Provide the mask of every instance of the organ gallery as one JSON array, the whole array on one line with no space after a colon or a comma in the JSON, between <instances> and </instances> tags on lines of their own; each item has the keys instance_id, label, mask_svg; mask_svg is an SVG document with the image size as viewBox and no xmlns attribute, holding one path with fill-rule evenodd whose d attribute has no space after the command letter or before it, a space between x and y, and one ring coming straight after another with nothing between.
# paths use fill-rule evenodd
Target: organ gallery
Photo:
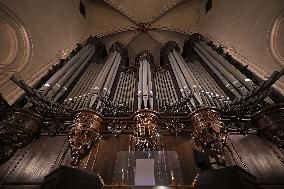
<instances>
[{"instance_id":1,"label":"organ gallery","mask_svg":"<svg viewBox=\"0 0 284 189\"><path fill-rule=\"evenodd\" d=\"M158 4L154 1L141 1L137 2L76 0L47 2L43 1L39 4L31 0L25 0L25 5L14 0L10 1L0 0L0 20L3 30L0 34L3 43L0 68L1 77L0 128L0 188L223 188L252 188L275 189L284 188L284 125L283 82L284 68L281 35L277 33L283 31L283 11L279 13L279 8L284 7L283 1L274 1L266 11L266 18L275 18L274 25L268 27L271 37L267 49L241 41L246 40L256 44L257 40L265 41L269 39L260 39L261 33L255 33L256 38L249 38L246 29L238 30L233 21L235 17L246 20L240 16L253 14L233 9L231 13L225 10L232 8L227 1L165 1ZM256 24L253 29L265 28L265 23L258 22L258 8L251 8L255 16L250 19ZM223 21L244 35L236 40L237 33L230 32L222 25ZM259 0L253 5L245 1L242 5L250 7L262 5L266 2ZM208 26L212 23L219 27L217 32ZM35 15L47 22L41 23L37 21ZM235 0L233 5L240 5Z\"/></svg>"}]
</instances>

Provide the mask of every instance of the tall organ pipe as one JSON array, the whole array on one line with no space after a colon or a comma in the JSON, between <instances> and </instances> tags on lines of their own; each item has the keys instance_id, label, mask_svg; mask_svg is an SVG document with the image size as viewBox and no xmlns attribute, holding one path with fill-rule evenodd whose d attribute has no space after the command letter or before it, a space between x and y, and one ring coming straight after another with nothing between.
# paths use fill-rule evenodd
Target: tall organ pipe
<instances>
[{"instance_id":1,"label":"tall organ pipe","mask_svg":"<svg viewBox=\"0 0 284 189\"><path fill-rule=\"evenodd\" d=\"M90 44L88 44L85 46L74 56L58 71L47 81L45 85L44 85L38 90L40 91L42 95L46 95L49 91L60 78L76 63L85 52L86 51L93 45Z\"/></svg>"},{"instance_id":2,"label":"tall organ pipe","mask_svg":"<svg viewBox=\"0 0 284 189\"><path fill-rule=\"evenodd\" d=\"M142 94L143 96L142 91L142 87L143 75L142 66L140 66L141 65L141 61L139 61L139 73L138 84L138 95L137 93L138 97L138 110L141 109L142 101Z\"/></svg>"},{"instance_id":3,"label":"tall organ pipe","mask_svg":"<svg viewBox=\"0 0 284 189\"><path fill-rule=\"evenodd\" d=\"M150 94L150 88L152 85L151 75L150 64L153 58L152 53L149 51L144 50L140 52L139 52L136 58L136 61L139 65L139 71L138 90L138 109L141 109L143 104L145 109L152 108L153 108L153 102L152 104L153 99L151 99L152 97ZM139 91L142 90L141 92ZM140 96L143 95L142 97Z\"/></svg>"},{"instance_id":4,"label":"tall organ pipe","mask_svg":"<svg viewBox=\"0 0 284 189\"><path fill-rule=\"evenodd\" d=\"M220 55L204 42L202 41L200 41L199 44L207 50L221 65L237 79L241 84L245 86L245 87L248 91L252 88L253 84L251 81L246 81L246 77L237 69L234 67L225 59Z\"/></svg>"},{"instance_id":5,"label":"tall organ pipe","mask_svg":"<svg viewBox=\"0 0 284 189\"><path fill-rule=\"evenodd\" d=\"M235 89L227 78L223 76L217 68L213 66L209 60L207 58L199 49L195 47L194 49L196 52L204 62L216 75L226 87L227 88L233 93L235 97L240 98L241 96L239 92Z\"/></svg>"},{"instance_id":6,"label":"tall organ pipe","mask_svg":"<svg viewBox=\"0 0 284 189\"><path fill-rule=\"evenodd\" d=\"M147 64L148 74L149 88L149 97L150 109L153 109L153 95L152 80L152 76L150 66L150 64Z\"/></svg>"},{"instance_id":7,"label":"tall organ pipe","mask_svg":"<svg viewBox=\"0 0 284 189\"><path fill-rule=\"evenodd\" d=\"M143 72L143 81L142 79L143 86L143 90L142 95L143 93L143 99L144 107L146 108L148 104L149 96L148 97L149 93L149 89L148 84L149 86L148 73L148 66L149 62L147 60L143 60L142 63L143 64L139 66L142 66Z\"/></svg>"},{"instance_id":8,"label":"tall organ pipe","mask_svg":"<svg viewBox=\"0 0 284 189\"><path fill-rule=\"evenodd\" d=\"M230 83L231 85L232 83L232 87L234 87L237 93L241 95L240 96L247 94L248 90L247 91L245 87L244 89L246 90L242 90L239 88L243 87L242 83L232 74L229 71L224 68L222 64L215 59L214 58L206 49L197 42L195 45L206 57L213 66L223 75L225 76Z\"/></svg>"},{"instance_id":9,"label":"tall organ pipe","mask_svg":"<svg viewBox=\"0 0 284 189\"><path fill-rule=\"evenodd\" d=\"M109 95L111 88L111 86L113 82L119 66L120 60L121 62L121 58L120 54L117 54L116 59L115 57L114 63L109 73L109 76L108 76L106 81L105 82L103 89L107 95L108 93Z\"/></svg>"},{"instance_id":10,"label":"tall organ pipe","mask_svg":"<svg viewBox=\"0 0 284 189\"><path fill-rule=\"evenodd\" d=\"M54 97L57 93L63 86L71 76L86 59L90 54L90 53L94 54L96 52L91 52L94 50L94 46L92 45L88 50L84 52L84 53L74 65L69 69L67 71L55 84L51 89L46 96L51 99L55 98Z\"/></svg>"},{"instance_id":11,"label":"tall organ pipe","mask_svg":"<svg viewBox=\"0 0 284 189\"><path fill-rule=\"evenodd\" d=\"M105 64L102 69L103 71L100 72L97 78L91 88L91 93L90 97L88 101L89 101L89 108L93 108L92 107L96 100L100 92L105 81L107 77L112 64L117 54L116 50L115 52L111 52L111 53L108 58Z\"/></svg>"},{"instance_id":12,"label":"tall organ pipe","mask_svg":"<svg viewBox=\"0 0 284 189\"><path fill-rule=\"evenodd\" d=\"M193 87L196 85L193 83L193 80L190 74L189 75L189 70L185 67L188 67L185 62L181 55L174 49L173 48L173 53L177 60L177 62L179 65L189 86L190 88L193 92L193 94L195 98L201 106L202 102L200 95L194 90L193 91Z\"/></svg>"},{"instance_id":13,"label":"tall organ pipe","mask_svg":"<svg viewBox=\"0 0 284 189\"><path fill-rule=\"evenodd\" d=\"M183 61L181 61L181 57L179 57L177 53L174 52L176 51L174 47L173 46L171 50L168 54L169 57L172 62L170 61L171 62L171 66L175 68L172 69L175 69L180 80L182 87L182 89L180 89L182 93L184 98L191 94L192 92L191 88L193 85L191 81L190 80L189 82L190 78L189 74L188 74ZM191 106L195 107L197 106L193 98L190 99ZM197 98L199 103L200 104L202 103L200 99L196 93L193 93L196 100ZM177 79L178 81L178 78Z\"/></svg>"},{"instance_id":14,"label":"tall organ pipe","mask_svg":"<svg viewBox=\"0 0 284 189\"><path fill-rule=\"evenodd\" d=\"M61 88L58 92L56 96L54 97L53 101L56 102L65 92L68 88L78 76L86 65L94 55L95 51L91 52L90 54L79 67L72 75L68 80Z\"/></svg>"},{"instance_id":15,"label":"tall organ pipe","mask_svg":"<svg viewBox=\"0 0 284 189\"><path fill-rule=\"evenodd\" d=\"M169 55L169 61L174 73L176 79L181 93L183 98L185 98L185 96L186 96L183 88L182 83L180 79L181 79L179 76L175 66L174 65L173 57Z\"/></svg>"},{"instance_id":16,"label":"tall organ pipe","mask_svg":"<svg viewBox=\"0 0 284 189\"><path fill-rule=\"evenodd\" d=\"M115 76L122 58L123 50L124 52L125 48L122 44L118 43L114 43L111 47L110 51L111 53L108 59L107 60L105 67L104 67L102 72L100 72L100 73L92 87L91 95L89 104L89 108L92 108L97 99L99 94L102 90L103 87L107 89L105 90L110 90L110 88L109 88L111 84L115 78L114 76Z\"/></svg>"}]
</instances>

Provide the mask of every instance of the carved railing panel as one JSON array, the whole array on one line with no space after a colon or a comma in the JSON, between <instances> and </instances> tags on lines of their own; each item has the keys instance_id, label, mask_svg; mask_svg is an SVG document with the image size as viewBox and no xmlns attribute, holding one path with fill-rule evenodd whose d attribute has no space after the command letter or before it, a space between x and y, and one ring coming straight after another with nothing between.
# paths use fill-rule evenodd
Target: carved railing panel
<instances>
[{"instance_id":1,"label":"carved railing panel","mask_svg":"<svg viewBox=\"0 0 284 189\"><path fill-rule=\"evenodd\" d=\"M0 122L0 164L7 160L14 154L16 150L23 147L29 143L39 131L40 129L40 124L42 123L41 118L41 117L27 110L23 109L15 109L17 110L12 110L8 112L4 120L5 121Z\"/></svg>"}]
</instances>

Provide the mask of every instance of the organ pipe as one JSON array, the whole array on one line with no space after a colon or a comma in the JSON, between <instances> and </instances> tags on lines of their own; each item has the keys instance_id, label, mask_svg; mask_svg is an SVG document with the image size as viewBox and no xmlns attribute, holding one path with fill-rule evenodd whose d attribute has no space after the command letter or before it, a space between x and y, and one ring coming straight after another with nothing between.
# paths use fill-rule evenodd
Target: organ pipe
<instances>
[{"instance_id":1,"label":"organ pipe","mask_svg":"<svg viewBox=\"0 0 284 189\"><path fill-rule=\"evenodd\" d=\"M90 60L93 56L95 52L96 51L92 51L89 55L84 61L69 78L66 82L57 93L57 95L53 98L53 102L54 100L55 102L62 96L72 83L78 76L86 65Z\"/></svg>"},{"instance_id":2,"label":"organ pipe","mask_svg":"<svg viewBox=\"0 0 284 189\"><path fill-rule=\"evenodd\" d=\"M211 55L198 43L196 43L196 48L198 48L203 55L207 58L210 64L218 70L218 72L226 78L231 86L232 86L232 90L233 88L236 94L237 92L238 96L236 97L239 97L245 94L245 91L242 91L238 89L243 85L230 73L217 61Z\"/></svg>"},{"instance_id":3,"label":"organ pipe","mask_svg":"<svg viewBox=\"0 0 284 189\"><path fill-rule=\"evenodd\" d=\"M145 109L149 109L153 108L153 96L149 93L152 93L151 89L152 87L151 73L150 64L153 58L152 53L149 51L142 51L137 55L136 60L136 61L139 66L139 71L138 90L138 95L137 93L138 99L138 110L143 108L141 107L144 107Z\"/></svg>"},{"instance_id":4,"label":"organ pipe","mask_svg":"<svg viewBox=\"0 0 284 189\"><path fill-rule=\"evenodd\" d=\"M234 67L226 60L215 51L209 46L205 43L205 42L201 41L198 43L209 52L211 56L215 58L223 67L235 77L238 81L239 82L243 85L244 89L241 90L245 90L246 94L252 88L253 84L251 80L246 80L246 77L238 70Z\"/></svg>"},{"instance_id":5,"label":"organ pipe","mask_svg":"<svg viewBox=\"0 0 284 189\"><path fill-rule=\"evenodd\" d=\"M61 89L64 90L63 87L63 86L70 78L76 71L80 66L82 64L84 64L84 61L87 60L85 63L87 63L87 62L95 52L92 50L94 50L94 46L92 45L80 58L63 76L63 77L60 78L51 89L46 96L51 99L54 99L55 96ZM65 90L67 90L66 88Z\"/></svg>"},{"instance_id":6,"label":"organ pipe","mask_svg":"<svg viewBox=\"0 0 284 189\"><path fill-rule=\"evenodd\" d=\"M125 50L125 48L122 44L118 43L114 43L111 48L110 51L110 55L106 62L106 64L103 69L103 70L99 75L92 87L91 95L89 104L89 108L92 108L95 103L96 102L98 97L101 92L107 92L111 90L109 87L115 78L114 75L116 75L119 65L121 61L121 55L123 50ZM104 87L104 91L103 89Z\"/></svg>"},{"instance_id":7,"label":"organ pipe","mask_svg":"<svg viewBox=\"0 0 284 189\"><path fill-rule=\"evenodd\" d=\"M204 62L212 71L220 80L231 92L236 98L240 98L241 96L241 95L234 87L226 77L220 73L220 72L217 68L212 65L212 64L207 58L199 49L195 48L195 50L200 57Z\"/></svg>"},{"instance_id":8,"label":"organ pipe","mask_svg":"<svg viewBox=\"0 0 284 189\"><path fill-rule=\"evenodd\" d=\"M45 85L44 85L39 89L39 93L40 91L42 95L46 95L49 91L61 77L63 77L66 72L75 64L86 51L87 50L92 46L92 44L88 44L85 46L73 57L58 71L47 81Z\"/></svg>"}]
</instances>

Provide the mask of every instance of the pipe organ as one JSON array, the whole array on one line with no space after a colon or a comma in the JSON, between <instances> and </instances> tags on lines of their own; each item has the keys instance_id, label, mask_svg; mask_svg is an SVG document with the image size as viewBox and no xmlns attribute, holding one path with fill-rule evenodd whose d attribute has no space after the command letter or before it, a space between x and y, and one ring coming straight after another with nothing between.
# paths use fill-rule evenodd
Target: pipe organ
<instances>
[{"instance_id":1,"label":"pipe organ","mask_svg":"<svg viewBox=\"0 0 284 189\"><path fill-rule=\"evenodd\" d=\"M250 162L245 152L235 146L247 144L239 138L248 139L240 134L248 136L252 142L267 146L266 151L276 154L279 169L278 173L283 175L280 170L284 168L283 143L283 104L274 104L273 100L267 97L271 91L270 87L284 74L284 70L275 73L267 80L258 85L254 83L220 54L200 35L194 34L184 43L183 54L175 41L168 42L162 47L160 56L161 62L155 63L153 54L147 50L143 50L137 54L135 62L129 62L127 47L117 42L112 45L107 56L104 44L97 38L90 38L77 53L71 58L37 90L26 85L24 81L14 77L10 78L25 91L29 103L21 109L17 109L1 104L1 111L10 111L6 116L1 112L3 120L0 124L1 155L0 162L12 158L9 162L0 165L0 173L4 175L0 183L7 183L12 182L13 174L20 165L23 158L18 158L19 155L25 157L28 153L21 154L24 150L28 151L44 145L44 141L49 141L48 135L54 135L54 139L61 141L49 150L56 155L52 160L47 157L45 161L37 160L35 166L51 167L45 173L51 172L54 168L66 165L85 170L93 174L100 174L103 180L109 185L113 184L113 178L126 178L129 173L122 169L122 173L114 173L114 170L121 170L119 166L133 167L129 162L136 158L158 156L163 158L155 170L166 175L165 180L175 180L174 170L167 170L169 156L167 151L177 151L178 156L173 162L180 162L180 166L183 177L183 184L193 186L196 175L204 166L198 167L200 159L196 160L197 164L191 163L195 152L202 155L202 165L216 169L226 166L237 165L259 178L258 172L265 171L260 167L255 169L254 165L249 166ZM255 163L269 163L269 155L264 155L260 161ZM13 136L15 144L8 143L9 133ZM44 153L48 150L38 149L29 153ZM120 152L125 155L122 161L116 158ZM8 168L10 162L17 167L12 170ZM116 180L115 183L134 184ZM264 121L271 117L277 121ZM38 132L43 134L35 139ZM13 164L14 158L19 162ZM20 119L21 115L27 119ZM22 126L16 122L23 122ZM42 174L38 179L43 179ZM166 177L171 174L171 178Z\"/></svg>"},{"instance_id":2,"label":"pipe organ","mask_svg":"<svg viewBox=\"0 0 284 189\"><path fill-rule=\"evenodd\" d=\"M128 68L125 68L119 75L118 83L117 84L112 102L117 106L125 106L132 110L134 110L135 89L136 88L135 72L132 70Z\"/></svg>"},{"instance_id":3,"label":"pipe organ","mask_svg":"<svg viewBox=\"0 0 284 189\"><path fill-rule=\"evenodd\" d=\"M157 67L155 71L155 78L154 82L156 91L156 95L157 109L160 110L167 104L169 104L171 105L177 102L178 102L177 92L176 91L169 71L167 68Z\"/></svg>"},{"instance_id":4,"label":"pipe organ","mask_svg":"<svg viewBox=\"0 0 284 189\"><path fill-rule=\"evenodd\" d=\"M136 60L136 61L139 67L138 89L137 97L138 99L138 110L143 109L153 109L153 92L152 75L150 66L150 62L153 62L153 57L150 51L142 51L137 55Z\"/></svg>"}]
</instances>

